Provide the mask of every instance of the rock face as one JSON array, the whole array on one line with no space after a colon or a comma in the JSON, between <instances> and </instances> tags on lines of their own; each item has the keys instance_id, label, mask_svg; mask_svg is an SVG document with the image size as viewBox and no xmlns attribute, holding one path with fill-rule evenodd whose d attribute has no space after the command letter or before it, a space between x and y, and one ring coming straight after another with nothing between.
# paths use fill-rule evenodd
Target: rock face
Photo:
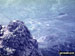
<instances>
[{"instance_id":1,"label":"rock face","mask_svg":"<svg viewBox=\"0 0 75 56\"><path fill-rule=\"evenodd\" d=\"M38 48L38 44L36 40L32 38L32 37L28 29L24 24L22 21L16 20L17 21L12 21L7 25L9 26L1 28L3 27L0 25L0 55L5 56L42 56L42 55L39 49Z\"/></svg>"}]
</instances>

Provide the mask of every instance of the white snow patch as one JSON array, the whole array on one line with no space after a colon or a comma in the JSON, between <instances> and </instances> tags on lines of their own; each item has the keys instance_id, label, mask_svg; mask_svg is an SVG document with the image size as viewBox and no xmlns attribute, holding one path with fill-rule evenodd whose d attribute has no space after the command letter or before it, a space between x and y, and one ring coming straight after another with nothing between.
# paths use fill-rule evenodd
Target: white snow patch
<instances>
[{"instance_id":1,"label":"white snow patch","mask_svg":"<svg viewBox=\"0 0 75 56\"><path fill-rule=\"evenodd\" d=\"M15 49L12 49L8 47L9 48L4 49L8 52L10 53L14 53L12 52L15 51Z\"/></svg>"},{"instance_id":2,"label":"white snow patch","mask_svg":"<svg viewBox=\"0 0 75 56\"><path fill-rule=\"evenodd\" d=\"M16 22L16 20L13 20L13 22Z\"/></svg>"}]
</instances>

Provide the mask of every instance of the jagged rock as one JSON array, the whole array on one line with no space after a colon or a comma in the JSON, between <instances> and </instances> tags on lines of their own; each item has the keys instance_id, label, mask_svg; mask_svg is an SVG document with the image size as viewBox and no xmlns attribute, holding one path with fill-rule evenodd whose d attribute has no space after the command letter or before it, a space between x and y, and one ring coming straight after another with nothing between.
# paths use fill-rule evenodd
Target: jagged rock
<instances>
[{"instance_id":1,"label":"jagged rock","mask_svg":"<svg viewBox=\"0 0 75 56\"><path fill-rule=\"evenodd\" d=\"M0 31L2 29L2 25L0 25Z\"/></svg>"},{"instance_id":2,"label":"jagged rock","mask_svg":"<svg viewBox=\"0 0 75 56\"><path fill-rule=\"evenodd\" d=\"M42 55L39 49L38 48L38 44L36 40L32 38L32 36L29 31L27 27L26 27L22 21L17 20L15 21L11 21L8 25L8 26L4 28L7 30L4 30L4 35L0 37L2 37L2 44L1 42L2 47L0 49L0 54L3 56L42 56ZM0 39L0 41L1 41L1 40Z\"/></svg>"},{"instance_id":3,"label":"jagged rock","mask_svg":"<svg viewBox=\"0 0 75 56\"><path fill-rule=\"evenodd\" d=\"M2 29L2 25L0 25L0 32L0 36L3 36L3 31L1 29Z\"/></svg>"}]
</instances>

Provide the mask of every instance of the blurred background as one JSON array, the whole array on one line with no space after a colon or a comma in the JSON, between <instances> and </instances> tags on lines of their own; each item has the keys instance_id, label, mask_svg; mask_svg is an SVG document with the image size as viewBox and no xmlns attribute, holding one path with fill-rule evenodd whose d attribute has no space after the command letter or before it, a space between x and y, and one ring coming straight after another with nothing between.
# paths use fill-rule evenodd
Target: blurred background
<instances>
[{"instance_id":1,"label":"blurred background","mask_svg":"<svg viewBox=\"0 0 75 56\"><path fill-rule=\"evenodd\" d=\"M0 24L5 25L6 25L12 20L20 20L24 22L25 22L25 24L29 29L34 39L38 39L37 40L39 44L39 48L43 51L41 52L45 55L43 56L51 56L49 55L54 56L54 55L57 56L54 54L58 54L59 51L73 51L75 48L75 43L74 45L75 41L75 0L0 0Z\"/></svg>"}]
</instances>

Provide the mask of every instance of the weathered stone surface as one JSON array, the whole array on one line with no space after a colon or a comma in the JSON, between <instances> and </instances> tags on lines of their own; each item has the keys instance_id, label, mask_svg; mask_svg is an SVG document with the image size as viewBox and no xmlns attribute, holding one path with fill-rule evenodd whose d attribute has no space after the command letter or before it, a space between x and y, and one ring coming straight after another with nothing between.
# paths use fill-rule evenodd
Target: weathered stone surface
<instances>
[{"instance_id":1,"label":"weathered stone surface","mask_svg":"<svg viewBox=\"0 0 75 56\"><path fill-rule=\"evenodd\" d=\"M38 44L36 40L32 38L32 36L29 31L27 27L26 27L22 21L17 20L15 21L11 21L8 25L8 26L3 29L4 33L3 31L3 36L0 36L1 40L0 41L2 41L0 45L1 46L2 46L0 49L0 54L3 56L12 56L10 55L15 56L42 56L42 55L39 49L38 48ZM1 28L1 25L0 27ZM0 30L1 30L2 29L0 29Z\"/></svg>"}]
</instances>

